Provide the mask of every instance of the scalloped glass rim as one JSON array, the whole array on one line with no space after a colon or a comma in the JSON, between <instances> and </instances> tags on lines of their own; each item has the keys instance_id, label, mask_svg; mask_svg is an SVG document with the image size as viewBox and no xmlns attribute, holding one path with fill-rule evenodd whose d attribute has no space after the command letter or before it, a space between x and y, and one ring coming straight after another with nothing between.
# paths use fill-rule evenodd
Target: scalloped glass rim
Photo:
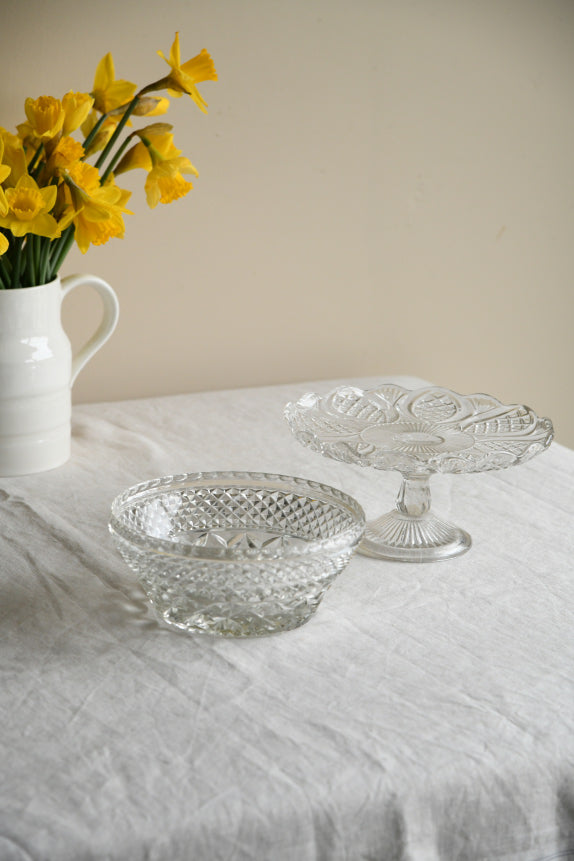
<instances>
[{"instance_id":1,"label":"scalloped glass rim","mask_svg":"<svg viewBox=\"0 0 574 861\"><path fill-rule=\"evenodd\" d=\"M173 557L240 561L242 558L251 562L258 558L286 558L334 553L357 543L365 528L365 515L359 503L351 496L329 485L299 477L280 474L233 471L213 471L169 475L139 483L123 491L112 501L109 528L112 535L117 535L133 546L149 553L168 554ZM163 496L171 491L214 487L252 488L265 491L288 491L297 492L300 496L339 506L349 514L349 525L333 536L279 547L271 556L244 551L239 547L212 548L154 536L131 527L122 520L122 513L130 507ZM202 531L208 531L210 527L202 527Z\"/></svg>"},{"instance_id":2,"label":"scalloped glass rim","mask_svg":"<svg viewBox=\"0 0 574 861\"><path fill-rule=\"evenodd\" d=\"M321 396L311 391L285 406L284 413L293 433L302 444L328 457L379 469L393 469L403 473L472 472L506 468L524 462L547 448L554 437L551 419L538 417L530 407L519 404L504 404L493 396L481 393L462 395L440 386L427 386L416 389L408 389L396 384L385 384L365 390L354 386L340 386Z\"/></svg>"}]
</instances>

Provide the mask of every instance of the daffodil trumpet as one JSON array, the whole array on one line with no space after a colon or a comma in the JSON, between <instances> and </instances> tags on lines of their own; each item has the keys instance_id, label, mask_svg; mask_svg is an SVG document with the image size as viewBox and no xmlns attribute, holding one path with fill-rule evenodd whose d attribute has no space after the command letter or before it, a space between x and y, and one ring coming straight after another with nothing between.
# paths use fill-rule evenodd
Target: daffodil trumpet
<instances>
[{"instance_id":1,"label":"daffodil trumpet","mask_svg":"<svg viewBox=\"0 0 574 861\"><path fill-rule=\"evenodd\" d=\"M125 232L124 217L131 212L125 207L131 193L116 184L116 176L136 167L146 170L145 189L148 206L175 201L189 192L193 185L182 174L198 175L197 170L173 143L172 126L167 123L154 123L124 135L124 131L133 118L158 116L165 113L170 105L168 97L149 94L164 90L172 97L188 94L203 113L208 107L196 86L201 82L218 80L212 58L205 49L187 62L181 63L179 37L177 32L169 56L157 52L170 67L168 74L137 90L136 83L116 78L112 54L106 54L97 67L91 92L68 91L60 100L48 95L25 99L25 121L17 125L17 135L0 127L0 290L38 285L54 279L75 241L83 254L90 246L103 244L115 237L122 238ZM79 129L84 141L72 137ZM92 166L88 161L93 155L96 161Z\"/></svg>"}]
</instances>

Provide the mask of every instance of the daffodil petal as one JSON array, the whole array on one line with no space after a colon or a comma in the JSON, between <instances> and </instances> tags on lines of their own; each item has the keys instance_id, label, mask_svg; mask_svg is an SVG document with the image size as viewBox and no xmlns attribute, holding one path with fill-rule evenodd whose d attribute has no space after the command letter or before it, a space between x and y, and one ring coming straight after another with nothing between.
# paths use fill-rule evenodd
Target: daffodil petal
<instances>
[{"instance_id":1,"label":"daffodil petal","mask_svg":"<svg viewBox=\"0 0 574 861\"><path fill-rule=\"evenodd\" d=\"M180 51L179 32L176 32L174 40L170 52L170 62L176 66L180 66Z\"/></svg>"},{"instance_id":2,"label":"daffodil petal","mask_svg":"<svg viewBox=\"0 0 574 861\"><path fill-rule=\"evenodd\" d=\"M152 166L152 160L146 147L143 143L139 142L125 153L115 170L116 174L118 175L129 170L141 168L147 171L151 170Z\"/></svg>"},{"instance_id":3,"label":"daffodil petal","mask_svg":"<svg viewBox=\"0 0 574 861\"><path fill-rule=\"evenodd\" d=\"M52 209L56 201L57 193L57 188L54 184L40 189L40 193L44 200L46 210L48 211Z\"/></svg>"},{"instance_id":4,"label":"daffodil petal","mask_svg":"<svg viewBox=\"0 0 574 861\"><path fill-rule=\"evenodd\" d=\"M59 236L60 232L58 224L54 217L47 213L41 215L36 218L30 231L31 232L41 236L45 236L51 238L55 238Z\"/></svg>"},{"instance_id":5,"label":"daffodil petal","mask_svg":"<svg viewBox=\"0 0 574 861\"><path fill-rule=\"evenodd\" d=\"M60 235L59 227L55 219L50 214L42 214L37 216L33 221L19 221L15 219L11 220L9 225L1 225L6 219L0 220L0 226L8 226L14 236L19 238L24 236L29 233L32 233L50 238L55 238Z\"/></svg>"},{"instance_id":6,"label":"daffodil petal","mask_svg":"<svg viewBox=\"0 0 574 861\"><path fill-rule=\"evenodd\" d=\"M17 184L17 188L27 188L38 189L38 185L32 177L26 174L21 177Z\"/></svg>"},{"instance_id":7,"label":"daffodil petal","mask_svg":"<svg viewBox=\"0 0 574 861\"><path fill-rule=\"evenodd\" d=\"M189 159L183 157L176 160L180 163L178 168L181 173L186 173L195 175L197 177L199 176L199 172Z\"/></svg>"},{"instance_id":8,"label":"daffodil petal","mask_svg":"<svg viewBox=\"0 0 574 861\"><path fill-rule=\"evenodd\" d=\"M112 54L108 52L100 61L97 67L94 80L94 90L106 90L109 85L114 80L115 74L114 64Z\"/></svg>"}]
</instances>

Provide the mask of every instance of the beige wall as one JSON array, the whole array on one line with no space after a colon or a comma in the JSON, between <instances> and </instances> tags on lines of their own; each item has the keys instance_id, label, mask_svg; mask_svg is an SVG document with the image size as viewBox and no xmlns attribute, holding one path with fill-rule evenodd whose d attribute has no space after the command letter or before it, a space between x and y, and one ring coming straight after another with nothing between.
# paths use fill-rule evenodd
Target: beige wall
<instances>
[{"instance_id":1,"label":"beige wall","mask_svg":"<svg viewBox=\"0 0 574 861\"><path fill-rule=\"evenodd\" d=\"M168 51L176 28L180 30L185 59L206 46L215 59L221 80L201 87L211 109L204 117L187 98L174 101L170 113L178 144L201 171L194 190L185 200L149 212L141 191L142 175L130 174L124 184L135 190L125 239L69 257L62 272L90 271L109 280L118 292L123 316L115 335L80 376L75 389L76 402L335 377L399 373L421 376L464 392L487 391L506 400L525 402L555 420L558 440L574 448L574 406L569 392L574 355L571 332L574 313L574 3L570 0L195 0L73 2L69 0L11 0L2 5L0 119L7 128L21 121L23 98L91 88L96 63L107 50L113 51L118 75L145 84L164 72L155 50ZM79 295L67 300L66 324L76 345L95 325L98 301Z\"/></svg>"}]
</instances>

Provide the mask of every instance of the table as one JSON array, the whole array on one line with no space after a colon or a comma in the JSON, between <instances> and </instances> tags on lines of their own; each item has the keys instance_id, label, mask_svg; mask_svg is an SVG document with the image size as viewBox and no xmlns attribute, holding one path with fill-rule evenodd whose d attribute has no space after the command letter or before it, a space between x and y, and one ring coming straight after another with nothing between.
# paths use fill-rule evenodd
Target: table
<instances>
[{"instance_id":1,"label":"table","mask_svg":"<svg viewBox=\"0 0 574 861\"><path fill-rule=\"evenodd\" d=\"M78 406L74 408L72 460L60 469L34 476L0 479L0 861L450 861L574 859L574 490L574 452L556 444L538 458L515 469L478 475L433 477L434 509L472 533L473 549L458 559L423 565L386 562L355 556L326 596L316 616L298 630L259 640L224 640L169 630L156 622L130 572L114 550L106 529L111 499L128 485L167 473L224 469L266 471L305 476L337 486L358 498L370 518L393 506L400 476L325 460L296 443L282 417L283 404L310 390L325 393L342 380ZM349 381L373 386L379 379Z\"/></svg>"}]
</instances>

